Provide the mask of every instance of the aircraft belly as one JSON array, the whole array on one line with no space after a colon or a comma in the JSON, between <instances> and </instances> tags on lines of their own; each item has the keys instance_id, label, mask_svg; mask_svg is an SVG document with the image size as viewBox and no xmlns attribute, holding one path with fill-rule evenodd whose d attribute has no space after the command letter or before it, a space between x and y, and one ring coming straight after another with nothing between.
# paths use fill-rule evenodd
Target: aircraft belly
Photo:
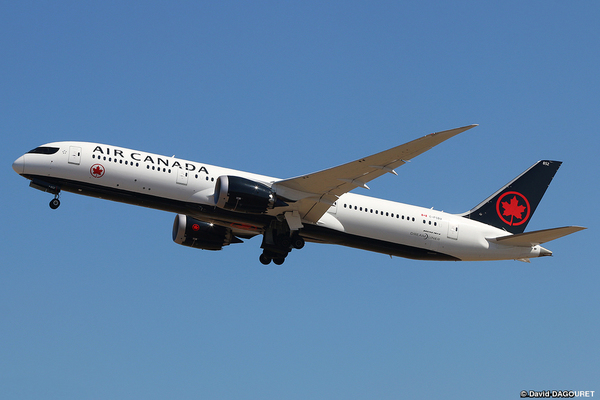
<instances>
[{"instance_id":1,"label":"aircraft belly","mask_svg":"<svg viewBox=\"0 0 600 400\"><path fill-rule=\"evenodd\" d=\"M316 225L306 224L300 234L309 241L321 243L334 244L400 257L419 260L458 261L461 259L444 253L410 245L392 242L330 229Z\"/></svg>"}]
</instances>

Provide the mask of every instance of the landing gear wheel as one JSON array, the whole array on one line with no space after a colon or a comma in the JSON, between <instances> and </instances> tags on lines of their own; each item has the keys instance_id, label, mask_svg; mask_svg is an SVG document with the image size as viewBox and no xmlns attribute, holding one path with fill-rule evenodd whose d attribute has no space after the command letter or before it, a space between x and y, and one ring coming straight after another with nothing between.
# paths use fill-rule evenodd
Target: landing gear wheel
<instances>
[{"instance_id":1,"label":"landing gear wheel","mask_svg":"<svg viewBox=\"0 0 600 400\"><path fill-rule=\"evenodd\" d=\"M50 208L54 210L55 209L57 209L60 205L60 200L57 198L55 198L51 200L49 204Z\"/></svg>"},{"instance_id":2,"label":"landing gear wheel","mask_svg":"<svg viewBox=\"0 0 600 400\"><path fill-rule=\"evenodd\" d=\"M275 257L277 258L273 258L273 263L277 265L282 265L284 263L285 259L284 257Z\"/></svg>"},{"instance_id":3,"label":"landing gear wheel","mask_svg":"<svg viewBox=\"0 0 600 400\"><path fill-rule=\"evenodd\" d=\"M305 241L302 237L298 236L297 236L292 239L292 247L295 249L301 249L303 248L305 244Z\"/></svg>"},{"instance_id":4,"label":"landing gear wheel","mask_svg":"<svg viewBox=\"0 0 600 400\"><path fill-rule=\"evenodd\" d=\"M269 265L272 260L272 258L264 253L262 253L259 257L259 261L264 265Z\"/></svg>"}]
</instances>

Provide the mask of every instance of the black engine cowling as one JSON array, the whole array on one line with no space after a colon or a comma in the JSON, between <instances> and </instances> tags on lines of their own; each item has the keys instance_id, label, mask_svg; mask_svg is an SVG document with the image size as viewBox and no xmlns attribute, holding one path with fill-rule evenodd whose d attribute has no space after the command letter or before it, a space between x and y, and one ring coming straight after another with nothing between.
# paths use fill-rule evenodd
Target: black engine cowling
<instances>
[{"instance_id":1,"label":"black engine cowling","mask_svg":"<svg viewBox=\"0 0 600 400\"><path fill-rule=\"evenodd\" d=\"M261 214L272 208L280 206L286 206L286 203L278 199L273 191L267 185L244 178L233 176L220 176L217 180L215 187L215 193L214 200L217 207L233 211L255 214Z\"/></svg>"},{"instance_id":2,"label":"black engine cowling","mask_svg":"<svg viewBox=\"0 0 600 400\"><path fill-rule=\"evenodd\" d=\"M219 250L232 243L241 243L242 241L233 235L231 229L224 227L197 220L191 217L179 213L175 218L173 226L173 241L177 243L185 246L207 250Z\"/></svg>"}]
</instances>

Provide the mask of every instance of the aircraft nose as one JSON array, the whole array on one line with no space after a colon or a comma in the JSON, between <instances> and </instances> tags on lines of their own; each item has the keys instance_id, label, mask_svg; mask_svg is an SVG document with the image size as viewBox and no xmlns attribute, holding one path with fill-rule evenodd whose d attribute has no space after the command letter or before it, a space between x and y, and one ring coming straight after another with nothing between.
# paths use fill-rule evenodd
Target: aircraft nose
<instances>
[{"instance_id":1,"label":"aircraft nose","mask_svg":"<svg viewBox=\"0 0 600 400\"><path fill-rule=\"evenodd\" d=\"M22 174L24 173L24 156L22 156L13 162L12 166L15 171L16 172L21 175Z\"/></svg>"}]
</instances>

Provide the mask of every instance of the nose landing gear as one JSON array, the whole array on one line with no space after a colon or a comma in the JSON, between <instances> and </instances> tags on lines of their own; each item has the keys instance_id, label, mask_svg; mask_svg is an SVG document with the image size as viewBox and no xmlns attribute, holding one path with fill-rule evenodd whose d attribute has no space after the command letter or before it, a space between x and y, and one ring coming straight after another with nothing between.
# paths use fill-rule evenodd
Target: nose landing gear
<instances>
[{"instance_id":1,"label":"nose landing gear","mask_svg":"<svg viewBox=\"0 0 600 400\"><path fill-rule=\"evenodd\" d=\"M60 206L60 202L59 197L61 189L58 185L47 182L37 179L33 179L30 183L30 187L41 191L46 192L54 194L55 198L50 201L49 205L52 210L56 209Z\"/></svg>"},{"instance_id":2,"label":"nose landing gear","mask_svg":"<svg viewBox=\"0 0 600 400\"><path fill-rule=\"evenodd\" d=\"M56 209L60 206L60 200L58 199L58 195L56 195L56 197L50 201L49 205L51 209L55 210Z\"/></svg>"}]
</instances>

